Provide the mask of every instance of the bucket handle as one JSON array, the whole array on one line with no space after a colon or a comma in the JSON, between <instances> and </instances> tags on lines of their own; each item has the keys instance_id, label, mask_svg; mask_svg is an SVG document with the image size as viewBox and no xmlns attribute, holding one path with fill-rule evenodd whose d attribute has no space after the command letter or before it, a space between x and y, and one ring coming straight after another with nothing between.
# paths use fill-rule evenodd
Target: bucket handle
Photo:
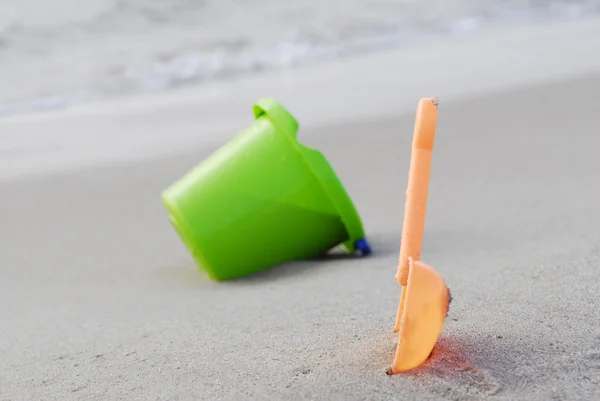
<instances>
[{"instance_id":1,"label":"bucket handle","mask_svg":"<svg viewBox=\"0 0 600 401\"><path fill-rule=\"evenodd\" d=\"M265 117L280 130L292 138L296 138L299 124L295 118L279 103L273 99L269 98L263 98L256 102L253 107L253 112L255 119Z\"/></svg>"}]
</instances>

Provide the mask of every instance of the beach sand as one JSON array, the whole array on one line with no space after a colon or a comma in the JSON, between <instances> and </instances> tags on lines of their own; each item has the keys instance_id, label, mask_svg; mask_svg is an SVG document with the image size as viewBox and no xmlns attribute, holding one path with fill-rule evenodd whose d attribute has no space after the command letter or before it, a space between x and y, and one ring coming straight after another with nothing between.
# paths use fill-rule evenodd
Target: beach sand
<instances>
[{"instance_id":1,"label":"beach sand","mask_svg":"<svg viewBox=\"0 0 600 401\"><path fill-rule=\"evenodd\" d=\"M89 129L102 142L96 120L112 120L111 137L126 136L132 127L145 127L157 145L172 133L180 145L161 154L144 148L145 158L133 158L134 151L126 146L94 164L48 169L59 158L33 159L44 151L36 148L32 140L3 158L3 181L0 183L0 399L570 399L600 398L600 120L597 93L600 91L600 74L575 73L445 100L442 92L422 261L434 266L446 278L454 299L440 339L429 361L412 373L389 377L384 372L392 361L396 337L392 332L400 289L395 280L415 107L419 98L434 94L424 85L421 97L417 85L398 102L352 120L316 119L301 128L300 140L321 150L330 160L360 210L374 253L369 257L333 257L316 261L293 262L248 278L215 284L198 270L173 231L160 202L161 191L218 147L231 127L243 128L250 120L250 104L232 109L247 113L231 122L220 109L202 109L192 122L183 122L177 111L196 104L180 93L182 107L93 105L76 111L5 120L0 126L16 145L20 136L45 127L55 136L43 145L50 153L62 143L57 138ZM202 125L215 134L193 142L203 110L222 125ZM300 100L290 110L310 111ZM522 67L524 76L538 67L532 64Z\"/></svg>"}]
</instances>

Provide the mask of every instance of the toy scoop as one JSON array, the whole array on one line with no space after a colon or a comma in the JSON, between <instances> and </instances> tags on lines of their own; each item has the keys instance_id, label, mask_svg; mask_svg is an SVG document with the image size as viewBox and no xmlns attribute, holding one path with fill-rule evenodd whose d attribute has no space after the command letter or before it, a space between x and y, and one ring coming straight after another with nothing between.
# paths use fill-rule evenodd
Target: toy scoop
<instances>
[{"instance_id":1,"label":"toy scoop","mask_svg":"<svg viewBox=\"0 0 600 401\"><path fill-rule=\"evenodd\" d=\"M450 294L443 278L430 266L420 261L422 241L424 230L430 173L438 110L438 99L425 98L420 100L417 109L412 149L401 244L398 269L396 279L403 288L400 301L394 332L400 332L392 368L388 369L388 374L397 374L417 367L429 357L440 333L449 308Z\"/></svg>"}]
</instances>

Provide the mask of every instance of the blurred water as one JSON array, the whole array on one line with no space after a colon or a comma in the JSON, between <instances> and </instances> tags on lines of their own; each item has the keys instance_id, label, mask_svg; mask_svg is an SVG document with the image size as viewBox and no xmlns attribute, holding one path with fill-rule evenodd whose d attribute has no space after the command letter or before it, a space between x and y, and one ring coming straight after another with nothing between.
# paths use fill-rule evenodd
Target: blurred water
<instances>
[{"instance_id":1,"label":"blurred water","mask_svg":"<svg viewBox=\"0 0 600 401\"><path fill-rule=\"evenodd\" d=\"M472 33L491 24L504 24L547 18L575 18L600 12L600 0L319 0L289 1L259 0L0 0L0 115L66 106L70 104L108 96L161 90L180 85L266 69L288 67L306 62L330 59L354 53L398 46L435 35Z\"/></svg>"}]
</instances>

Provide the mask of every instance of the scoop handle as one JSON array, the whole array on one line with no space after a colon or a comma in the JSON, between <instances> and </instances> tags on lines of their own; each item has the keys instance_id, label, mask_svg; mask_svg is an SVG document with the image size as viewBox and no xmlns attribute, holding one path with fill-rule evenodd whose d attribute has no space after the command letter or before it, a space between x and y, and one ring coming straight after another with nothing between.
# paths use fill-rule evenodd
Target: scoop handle
<instances>
[{"instance_id":1,"label":"scoop handle","mask_svg":"<svg viewBox=\"0 0 600 401\"><path fill-rule=\"evenodd\" d=\"M438 111L438 101L434 98L423 98L418 102L414 131L405 207L398 268L396 279L402 287L407 285L409 266L409 258L419 262L425 223L430 174Z\"/></svg>"}]
</instances>

